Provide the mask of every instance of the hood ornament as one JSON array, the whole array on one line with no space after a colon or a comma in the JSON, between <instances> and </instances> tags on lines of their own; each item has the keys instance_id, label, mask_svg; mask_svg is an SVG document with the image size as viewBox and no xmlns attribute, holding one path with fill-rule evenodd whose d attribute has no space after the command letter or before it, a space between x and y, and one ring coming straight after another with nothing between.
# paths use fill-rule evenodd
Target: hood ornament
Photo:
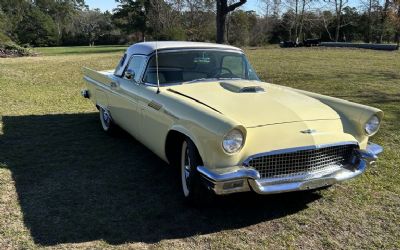
<instances>
[{"instance_id":1,"label":"hood ornament","mask_svg":"<svg viewBox=\"0 0 400 250\"><path fill-rule=\"evenodd\" d=\"M308 129L306 130L299 131L302 133L307 134L313 134L317 132L315 129Z\"/></svg>"}]
</instances>

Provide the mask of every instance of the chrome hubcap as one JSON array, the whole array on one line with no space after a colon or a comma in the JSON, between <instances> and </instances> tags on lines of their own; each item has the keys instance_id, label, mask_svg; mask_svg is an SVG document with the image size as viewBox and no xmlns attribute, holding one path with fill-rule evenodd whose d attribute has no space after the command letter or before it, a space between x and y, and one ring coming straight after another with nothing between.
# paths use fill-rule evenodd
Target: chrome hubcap
<instances>
[{"instance_id":1,"label":"chrome hubcap","mask_svg":"<svg viewBox=\"0 0 400 250\"><path fill-rule=\"evenodd\" d=\"M108 128L110 124L110 116L107 110L103 110L102 114L103 113L102 117L103 116L104 125Z\"/></svg>"},{"instance_id":2,"label":"chrome hubcap","mask_svg":"<svg viewBox=\"0 0 400 250\"><path fill-rule=\"evenodd\" d=\"M190 175L191 169L190 170L191 163L190 165L191 161L190 163L189 151L187 147L185 154L185 160L184 171L186 182L188 183Z\"/></svg>"},{"instance_id":3,"label":"chrome hubcap","mask_svg":"<svg viewBox=\"0 0 400 250\"><path fill-rule=\"evenodd\" d=\"M184 193L185 197L188 197L190 193L190 185L191 165L191 161L189 155L189 149L186 141L184 141L182 146L181 163L181 177L183 193Z\"/></svg>"}]
</instances>

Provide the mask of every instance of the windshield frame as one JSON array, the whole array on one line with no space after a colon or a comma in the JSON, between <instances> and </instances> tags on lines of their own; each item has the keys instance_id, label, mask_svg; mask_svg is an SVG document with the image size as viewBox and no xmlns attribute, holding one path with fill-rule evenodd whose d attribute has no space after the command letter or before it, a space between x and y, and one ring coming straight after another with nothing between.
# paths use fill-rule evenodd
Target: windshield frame
<instances>
[{"instance_id":1,"label":"windshield frame","mask_svg":"<svg viewBox=\"0 0 400 250\"><path fill-rule=\"evenodd\" d=\"M246 70L248 75L249 66L252 67L245 53L239 50L230 49L212 48L193 48L177 49L173 49L165 49L157 51L158 54L167 53L179 52L202 51L218 51L229 52L239 54L243 56L247 60ZM204 78L194 79L189 81L185 81L170 83L166 83L160 84L160 87L165 87L177 85L187 84L191 84L203 81L214 80L218 81L219 80L237 80L256 81L260 81L258 76L254 70L254 72L259 80L253 80L238 78ZM154 52L148 55L145 68L142 72L142 74L140 82L145 85L150 86L157 87L157 84L151 83L145 81L145 77L152 59L156 54L155 50Z\"/></svg>"}]
</instances>

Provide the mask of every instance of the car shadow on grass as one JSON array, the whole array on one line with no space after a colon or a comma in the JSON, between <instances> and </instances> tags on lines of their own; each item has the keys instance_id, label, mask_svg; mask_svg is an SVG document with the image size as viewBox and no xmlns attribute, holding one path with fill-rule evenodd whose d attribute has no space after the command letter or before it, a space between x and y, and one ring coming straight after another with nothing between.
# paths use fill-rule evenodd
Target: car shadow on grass
<instances>
[{"instance_id":1,"label":"car shadow on grass","mask_svg":"<svg viewBox=\"0 0 400 250\"><path fill-rule=\"evenodd\" d=\"M3 135L0 134L0 160L11 170L23 215L25 224L36 244L50 246L62 243L76 243L97 240L103 240L111 244L120 244L128 242L137 242L154 243L166 239L174 239L244 227L286 216L306 208L308 204L320 198L319 193L297 193L269 196L260 196L250 193L221 197L212 206L204 208L191 208L184 204L181 195L178 173L138 142L126 133L111 137L102 132L97 121L97 113L33 116L3 116Z\"/></svg>"}]
</instances>

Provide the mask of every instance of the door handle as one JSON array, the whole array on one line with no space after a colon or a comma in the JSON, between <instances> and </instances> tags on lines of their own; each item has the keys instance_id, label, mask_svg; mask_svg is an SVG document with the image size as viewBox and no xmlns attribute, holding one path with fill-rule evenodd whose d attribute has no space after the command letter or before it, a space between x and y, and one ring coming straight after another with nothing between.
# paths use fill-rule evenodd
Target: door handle
<instances>
[{"instance_id":1,"label":"door handle","mask_svg":"<svg viewBox=\"0 0 400 250\"><path fill-rule=\"evenodd\" d=\"M116 82L111 82L110 85L111 88L116 88L120 85Z\"/></svg>"}]
</instances>

